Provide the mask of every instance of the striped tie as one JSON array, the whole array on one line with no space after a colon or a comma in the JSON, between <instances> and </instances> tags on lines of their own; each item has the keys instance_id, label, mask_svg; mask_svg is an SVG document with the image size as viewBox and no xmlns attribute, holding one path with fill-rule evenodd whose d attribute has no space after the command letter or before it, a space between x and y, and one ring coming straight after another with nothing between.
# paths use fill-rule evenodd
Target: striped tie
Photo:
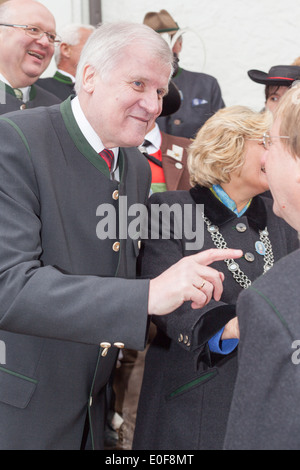
<instances>
[{"instance_id":1,"label":"striped tie","mask_svg":"<svg viewBox=\"0 0 300 470\"><path fill-rule=\"evenodd\" d=\"M105 161L107 164L109 168L110 171L114 160L114 155L113 151L112 151L108 149L103 149L99 154Z\"/></svg>"}]
</instances>

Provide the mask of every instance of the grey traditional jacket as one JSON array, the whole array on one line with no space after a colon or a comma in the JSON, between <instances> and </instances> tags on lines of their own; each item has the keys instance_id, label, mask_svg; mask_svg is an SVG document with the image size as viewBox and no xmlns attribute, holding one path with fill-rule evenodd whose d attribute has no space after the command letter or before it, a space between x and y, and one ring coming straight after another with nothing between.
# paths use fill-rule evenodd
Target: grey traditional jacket
<instances>
[{"instance_id":1,"label":"grey traditional jacket","mask_svg":"<svg viewBox=\"0 0 300 470\"><path fill-rule=\"evenodd\" d=\"M205 449L222 449L236 374L237 366L237 355L236 351L226 356L210 352L206 343L235 315L237 297L244 290L235 280L224 262L220 261L211 265L225 274L224 289L221 301L212 300L205 308L192 310L187 301L183 306L167 316L153 319L158 327L158 334L150 346L146 359L144 377L137 416L134 449L186 450ZM145 246L141 255L141 269L144 276L154 277L185 256L193 255L196 251L187 249L190 240L191 229L201 231L201 219L196 223L196 204L204 204L204 213L212 223L218 226L229 248L242 249L245 256L238 260L241 269L252 282L264 272L264 257L256 252L255 245L259 238L259 231L267 227L272 245L275 262L298 247L298 234L282 220L273 214L271 198L255 197L247 211L239 218L216 198L209 189L197 187L187 191L167 192L151 196L148 206L166 203L170 208L179 205L182 210L174 210L175 227L189 223L182 231L182 238L176 238L172 231L169 239L162 238L145 240ZM204 227L204 239L203 250L215 247L209 232ZM181 217L188 206L193 207L193 216L189 220ZM247 313L252 315L250 308Z\"/></svg>"},{"instance_id":2,"label":"grey traditional jacket","mask_svg":"<svg viewBox=\"0 0 300 470\"><path fill-rule=\"evenodd\" d=\"M300 331L299 312L300 298L299 283L300 249L280 260L266 276L257 280L246 293L240 296L237 306L241 337L238 358L238 372L227 429L225 441L225 450L300 450L300 410L299 406L300 386Z\"/></svg>"},{"instance_id":3,"label":"grey traditional jacket","mask_svg":"<svg viewBox=\"0 0 300 470\"><path fill-rule=\"evenodd\" d=\"M53 77L39 78L36 83L39 87L45 90L58 97L59 99L64 100L68 98L71 94L75 94L74 89L74 84L71 78L67 76L62 74L58 71L56 71Z\"/></svg>"},{"instance_id":4,"label":"grey traditional jacket","mask_svg":"<svg viewBox=\"0 0 300 470\"><path fill-rule=\"evenodd\" d=\"M107 166L84 138L72 114L70 99L60 105L9 114L0 118L0 318L0 340L6 344L6 363L0 367L0 449L80 449L85 421L88 415L91 432L89 441L94 449L102 448L103 442L106 385L113 369L120 347L144 349L147 331L148 280L136 280L136 260L139 250L139 237L118 239L119 203L122 196L127 196L128 207L135 203L145 204L148 196L151 178L149 165L136 148L120 149L120 183L111 180ZM101 240L99 228L104 207L112 207L116 212L115 236Z\"/></svg>"}]
</instances>

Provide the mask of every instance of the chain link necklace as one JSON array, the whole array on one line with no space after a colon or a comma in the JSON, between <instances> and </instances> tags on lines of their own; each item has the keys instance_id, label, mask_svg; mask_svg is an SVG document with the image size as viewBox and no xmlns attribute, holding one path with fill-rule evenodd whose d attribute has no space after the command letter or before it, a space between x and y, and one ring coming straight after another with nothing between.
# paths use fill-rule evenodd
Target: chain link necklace
<instances>
[{"instance_id":1,"label":"chain link necklace","mask_svg":"<svg viewBox=\"0 0 300 470\"><path fill-rule=\"evenodd\" d=\"M231 259L227 259L223 261L226 263L228 269L232 274L236 282L240 284L242 288L246 289L251 286L252 282L247 276L240 268L238 264L235 260ZM266 226L265 230L260 230L259 233L260 240L263 244L265 248L264 261L264 268L263 275L272 267L274 263L274 259L272 247L270 240L268 236L269 234ZM217 249L218 248L224 249L228 248L227 244L224 238L220 232L218 227L212 224L210 220L202 212L202 216L207 226L207 229L211 236L213 242Z\"/></svg>"}]
</instances>

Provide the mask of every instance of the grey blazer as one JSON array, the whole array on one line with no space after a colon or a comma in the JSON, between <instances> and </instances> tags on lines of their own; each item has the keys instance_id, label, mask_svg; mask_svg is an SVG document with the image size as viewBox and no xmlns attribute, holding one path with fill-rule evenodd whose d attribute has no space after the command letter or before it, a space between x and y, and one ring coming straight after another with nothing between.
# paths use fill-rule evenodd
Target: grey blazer
<instances>
[{"instance_id":1,"label":"grey blazer","mask_svg":"<svg viewBox=\"0 0 300 470\"><path fill-rule=\"evenodd\" d=\"M266 276L258 279L248 291L243 293L238 300L237 311L240 325L241 337L238 358L238 371L225 441L225 449L276 450L300 450L300 409L299 405L300 389L300 355L299 351L300 339L300 295L299 284L300 250L297 251L280 260Z\"/></svg>"},{"instance_id":2,"label":"grey blazer","mask_svg":"<svg viewBox=\"0 0 300 470\"><path fill-rule=\"evenodd\" d=\"M108 167L84 138L73 116L69 99L60 105L9 114L0 118L0 213L0 340L6 344L6 364L0 367L0 449L80 449L86 416L89 418L91 446L96 449L102 448L103 438L106 385L113 369L121 343L132 349L144 349L148 320L147 310L148 280L136 280L136 261L139 250L139 239L118 239L119 202L121 196L127 196L128 207L134 203L144 204L148 197L151 179L149 165L135 148L119 150L121 182L110 181ZM110 205L116 212L116 238L100 239L96 229L101 220L98 208L103 204ZM103 342L111 344L105 356Z\"/></svg>"}]
</instances>

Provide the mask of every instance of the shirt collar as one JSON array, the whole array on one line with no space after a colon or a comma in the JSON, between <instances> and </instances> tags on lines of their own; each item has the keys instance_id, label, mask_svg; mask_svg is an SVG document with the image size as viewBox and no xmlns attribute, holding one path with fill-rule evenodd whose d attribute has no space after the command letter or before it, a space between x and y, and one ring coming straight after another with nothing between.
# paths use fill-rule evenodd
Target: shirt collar
<instances>
[{"instance_id":1,"label":"shirt collar","mask_svg":"<svg viewBox=\"0 0 300 470\"><path fill-rule=\"evenodd\" d=\"M98 154L105 148L100 138L91 125L87 119L80 105L78 96L77 96L71 100L71 105L73 114L76 121L82 133L91 146ZM114 154L114 164L111 172L114 172L117 166L118 161L119 147L110 149Z\"/></svg>"},{"instance_id":2,"label":"shirt collar","mask_svg":"<svg viewBox=\"0 0 300 470\"><path fill-rule=\"evenodd\" d=\"M235 201L230 198L220 185L213 185L210 189L217 198L228 208L238 216L236 217L241 217L246 211L251 203L251 198L248 202L240 212L237 211L237 207Z\"/></svg>"},{"instance_id":3,"label":"shirt collar","mask_svg":"<svg viewBox=\"0 0 300 470\"><path fill-rule=\"evenodd\" d=\"M147 150L149 154L155 153L160 150L161 146L161 142L162 140L160 131L159 127L157 123L155 123L155 127L149 132L146 134L145 139L151 142L151 146L148 147Z\"/></svg>"}]
</instances>

